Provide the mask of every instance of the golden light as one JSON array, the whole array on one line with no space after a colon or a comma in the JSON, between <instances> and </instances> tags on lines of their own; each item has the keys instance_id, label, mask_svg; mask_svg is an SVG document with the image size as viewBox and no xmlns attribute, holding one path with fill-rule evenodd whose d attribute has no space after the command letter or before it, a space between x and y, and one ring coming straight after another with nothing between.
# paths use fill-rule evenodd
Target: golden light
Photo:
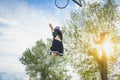
<instances>
[{"instance_id":1,"label":"golden light","mask_svg":"<svg viewBox=\"0 0 120 80\"><path fill-rule=\"evenodd\" d=\"M102 55L102 47L105 51L108 58L109 57L113 55L114 47L114 45L110 39L106 39L108 40L104 40L106 41L102 44L98 44L97 43L96 48L98 52L99 57L103 56Z\"/></svg>"},{"instance_id":2,"label":"golden light","mask_svg":"<svg viewBox=\"0 0 120 80\"><path fill-rule=\"evenodd\" d=\"M114 54L113 53L114 50L112 41L108 40L106 40L102 45L102 46L106 53L107 57L108 57Z\"/></svg>"}]
</instances>

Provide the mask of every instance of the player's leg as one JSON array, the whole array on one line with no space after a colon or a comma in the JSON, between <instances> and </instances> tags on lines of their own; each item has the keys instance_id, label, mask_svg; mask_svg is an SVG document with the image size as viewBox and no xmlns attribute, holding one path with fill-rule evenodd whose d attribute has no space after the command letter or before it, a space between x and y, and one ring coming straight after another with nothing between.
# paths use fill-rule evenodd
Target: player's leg
<instances>
[{"instance_id":1,"label":"player's leg","mask_svg":"<svg viewBox=\"0 0 120 80\"><path fill-rule=\"evenodd\" d=\"M58 51L59 49L58 45L59 47L58 42L58 41L54 39L52 43L52 45L50 55L56 56L60 54L57 54L60 52Z\"/></svg>"}]
</instances>

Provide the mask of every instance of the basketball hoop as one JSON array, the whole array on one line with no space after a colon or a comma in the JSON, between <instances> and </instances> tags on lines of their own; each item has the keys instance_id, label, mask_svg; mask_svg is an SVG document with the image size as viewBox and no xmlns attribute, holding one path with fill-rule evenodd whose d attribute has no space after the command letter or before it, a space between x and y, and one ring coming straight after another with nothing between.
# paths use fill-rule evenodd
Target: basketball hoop
<instances>
[{"instance_id":1,"label":"basketball hoop","mask_svg":"<svg viewBox=\"0 0 120 80\"><path fill-rule=\"evenodd\" d=\"M63 9L67 7L69 3L69 0L55 0L55 6L60 9ZM82 7L81 0L73 0L73 2L80 6L81 7ZM62 1L63 1L63 2L62 3Z\"/></svg>"},{"instance_id":2,"label":"basketball hoop","mask_svg":"<svg viewBox=\"0 0 120 80\"><path fill-rule=\"evenodd\" d=\"M66 8L68 6L69 2L69 0L63 0L64 1L60 6L60 2L58 1L62 1L60 0L55 0L55 4L57 8L62 9ZM59 4L57 3L59 2ZM63 4L64 4L64 5L63 6Z\"/></svg>"}]
</instances>

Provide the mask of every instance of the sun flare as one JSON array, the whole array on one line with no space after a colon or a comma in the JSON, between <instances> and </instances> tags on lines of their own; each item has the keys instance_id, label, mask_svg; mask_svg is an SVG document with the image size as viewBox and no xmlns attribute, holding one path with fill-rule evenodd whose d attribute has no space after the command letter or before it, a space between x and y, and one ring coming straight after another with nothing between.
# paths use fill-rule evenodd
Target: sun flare
<instances>
[{"instance_id":1,"label":"sun flare","mask_svg":"<svg viewBox=\"0 0 120 80\"><path fill-rule=\"evenodd\" d=\"M107 57L111 56L113 52L114 48L113 49L113 44L110 40L106 40L102 46L105 51L106 51Z\"/></svg>"},{"instance_id":2,"label":"sun flare","mask_svg":"<svg viewBox=\"0 0 120 80\"><path fill-rule=\"evenodd\" d=\"M104 40L106 41L102 44L97 44L96 47L97 48L99 57L103 56L102 55L102 49L104 49L106 53L107 57L109 57L113 55L114 47L112 46L114 46L111 40L107 39L109 40Z\"/></svg>"}]
</instances>

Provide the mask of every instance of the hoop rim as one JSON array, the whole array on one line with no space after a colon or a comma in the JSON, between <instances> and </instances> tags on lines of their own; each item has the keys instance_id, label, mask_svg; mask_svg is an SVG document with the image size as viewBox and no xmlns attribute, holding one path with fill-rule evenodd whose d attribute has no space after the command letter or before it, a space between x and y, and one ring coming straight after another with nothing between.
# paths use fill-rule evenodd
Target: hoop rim
<instances>
[{"instance_id":1,"label":"hoop rim","mask_svg":"<svg viewBox=\"0 0 120 80\"><path fill-rule=\"evenodd\" d=\"M62 6L60 6L57 4L57 0L55 0L55 6L60 9L63 9L67 7L69 3L69 0L67 0L67 1L66 5Z\"/></svg>"}]
</instances>

